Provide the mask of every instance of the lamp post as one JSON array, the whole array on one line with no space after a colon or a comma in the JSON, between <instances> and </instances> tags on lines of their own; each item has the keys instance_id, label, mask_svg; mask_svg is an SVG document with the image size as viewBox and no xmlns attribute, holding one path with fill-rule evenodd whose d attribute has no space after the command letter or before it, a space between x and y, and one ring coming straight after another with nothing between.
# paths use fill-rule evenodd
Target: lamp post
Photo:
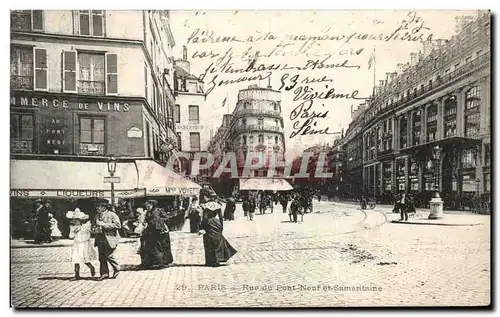
<instances>
[{"instance_id":1,"label":"lamp post","mask_svg":"<svg viewBox=\"0 0 500 317\"><path fill-rule=\"evenodd\" d=\"M481 206L481 200L479 195L480 187L480 183L481 181L478 177L476 180L476 194L477 208L477 212L480 212Z\"/></svg>"},{"instance_id":2,"label":"lamp post","mask_svg":"<svg viewBox=\"0 0 500 317\"><path fill-rule=\"evenodd\" d=\"M113 177L115 172L116 172L116 166L117 162L116 158L112 155L110 156L109 156L107 164L108 166L108 171L110 175L110 177ZM114 213L115 209L115 205L114 188L114 183L113 181L110 183L111 187L111 200L112 210Z\"/></svg>"},{"instance_id":3,"label":"lamp post","mask_svg":"<svg viewBox=\"0 0 500 317\"><path fill-rule=\"evenodd\" d=\"M434 220L443 218L443 202L439 194L439 169L440 157L442 150L437 144L432 150L432 157L434 165L435 181L434 187L435 193L434 191L434 196L430 201L430 213L428 219L434 219Z\"/></svg>"}]
</instances>

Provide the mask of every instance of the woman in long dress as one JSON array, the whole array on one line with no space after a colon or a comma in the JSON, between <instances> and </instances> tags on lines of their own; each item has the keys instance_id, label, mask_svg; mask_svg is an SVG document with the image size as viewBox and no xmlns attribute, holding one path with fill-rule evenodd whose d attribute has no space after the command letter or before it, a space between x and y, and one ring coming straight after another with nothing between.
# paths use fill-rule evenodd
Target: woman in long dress
<instances>
[{"instance_id":1,"label":"woman in long dress","mask_svg":"<svg viewBox=\"0 0 500 317\"><path fill-rule=\"evenodd\" d=\"M148 200L145 205L147 212L145 220L146 226L142 234L141 241L141 249L140 253L141 257L141 266L147 268L161 268L173 263L173 257L171 249L169 230L167 226L167 213L162 209L157 207L157 202L153 200Z\"/></svg>"},{"instance_id":2,"label":"woman in long dress","mask_svg":"<svg viewBox=\"0 0 500 317\"><path fill-rule=\"evenodd\" d=\"M214 201L206 203L203 207L206 214L207 215L202 222L200 234L203 234L203 239L205 254L205 265L211 267L219 267L221 262L226 262L237 252L228 242L223 235L223 221L220 208L222 206Z\"/></svg>"}]
</instances>

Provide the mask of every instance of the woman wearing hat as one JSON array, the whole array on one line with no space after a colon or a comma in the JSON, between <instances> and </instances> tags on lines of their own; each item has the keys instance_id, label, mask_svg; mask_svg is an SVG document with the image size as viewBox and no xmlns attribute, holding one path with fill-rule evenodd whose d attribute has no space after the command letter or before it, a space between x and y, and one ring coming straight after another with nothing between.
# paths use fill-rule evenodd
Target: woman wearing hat
<instances>
[{"instance_id":1,"label":"woman wearing hat","mask_svg":"<svg viewBox=\"0 0 500 317\"><path fill-rule=\"evenodd\" d=\"M145 219L146 225L141 238L141 249L140 253L141 257L141 266L147 268L161 268L173 263L173 256L171 252L171 248L169 230L167 224L167 215L165 211L157 206L157 200L148 200L145 205L147 211Z\"/></svg>"},{"instance_id":2,"label":"woman wearing hat","mask_svg":"<svg viewBox=\"0 0 500 317\"><path fill-rule=\"evenodd\" d=\"M66 216L70 221L70 229L69 238L75 240L71 250L71 261L74 266L75 275L74 280L80 279L80 268L83 263L90 269L91 277L95 276L95 268L91 263L98 260L97 252L91 241L91 225L88 215L80 211L80 209L76 207L75 211L68 211Z\"/></svg>"},{"instance_id":3,"label":"woman wearing hat","mask_svg":"<svg viewBox=\"0 0 500 317\"><path fill-rule=\"evenodd\" d=\"M203 220L199 234L203 234L203 239L205 254L205 266L214 267L220 266L220 262L226 262L237 252L228 242L222 234L223 232L223 221L221 213L221 205L214 201L210 201L201 206L204 208L204 212L207 216Z\"/></svg>"}]
</instances>

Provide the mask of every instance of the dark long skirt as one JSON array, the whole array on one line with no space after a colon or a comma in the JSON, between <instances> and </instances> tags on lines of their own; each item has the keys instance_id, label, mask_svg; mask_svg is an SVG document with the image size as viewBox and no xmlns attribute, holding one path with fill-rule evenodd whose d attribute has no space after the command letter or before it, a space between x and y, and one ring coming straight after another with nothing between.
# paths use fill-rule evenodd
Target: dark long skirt
<instances>
[{"instance_id":1,"label":"dark long skirt","mask_svg":"<svg viewBox=\"0 0 500 317\"><path fill-rule=\"evenodd\" d=\"M199 231L200 227L201 218L199 214L193 214L189 216L190 222L190 232L192 233L196 233Z\"/></svg>"},{"instance_id":2,"label":"dark long skirt","mask_svg":"<svg viewBox=\"0 0 500 317\"><path fill-rule=\"evenodd\" d=\"M145 267L160 267L165 266L173 262L173 256L171 251L170 238L169 233L165 233L160 235L149 235L141 237L141 265Z\"/></svg>"},{"instance_id":3,"label":"dark long skirt","mask_svg":"<svg viewBox=\"0 0 500 317\"><path fill-rule=\"evenodd\" d=\"M48 243L52 241L51 234L50 224L48 220L43 217L40 217L40 218L36 220L34 232L35 232L34 237L34 242L37 243Z\"/></svg>"},{"instance_id":4,"label":"dark long skirt","mask_svg":"<svg viewBox=\"0 0 500 317\"><path fill-rule=\"evenodd\" d=\"M227 262L237 252L222 235L217 239L212 238L205 234L203 238L205 253L205 264L208 266L216 266L223 262Z\"/></svg>"}]
</instances>

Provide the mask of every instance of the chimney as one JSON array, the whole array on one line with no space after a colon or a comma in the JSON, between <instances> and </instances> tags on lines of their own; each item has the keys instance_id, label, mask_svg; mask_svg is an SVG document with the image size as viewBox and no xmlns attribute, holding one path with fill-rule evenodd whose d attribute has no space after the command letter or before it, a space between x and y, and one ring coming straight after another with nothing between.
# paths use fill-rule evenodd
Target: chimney
<instances>
[{"instance_id":1,"label":"chimney","mask_svg":"<svg viewBox=\"0 0 500 317\"><path fill-rule=\"evenodd\" d=\"M417 53L410 53L410 66L415 66L417 63L417 55L418 57Z\"/></svg>"},{"instance_id":2,"label":"chimney","mask_svg":"<svg viewBox=\"0 0 500 317\"><path fill-rule=\"evenodd\" d=\"M379 80L379 88L383 88L385 85L384 86L385 80Z\"/></svg>"},{"instance_id":3,"label":"chimney","mask_svg":"<svg viewBox=\"0 0 500 317\"><path fill-rule=\"evenodd\" d=\"M397 65L397 69L398 67L397 73L404 73L407 68L407 64L400 63L398 64Z\"/></svg>"},{"instance_id":4,"label":"chimney","mask_svg":"<svg viewBox=\"0 0 500 317\"><path fill-rule=\"evenodd\" d=\"M397 77L398 73L396 72L392 72L390 76L390 78L391 82L395 81Z\"/></svg>"},{"instance_id":5,"label":"chimney","mask_svg":"<svg viewBox=\"0 0 500 317\"><path fill-rule=\"evenodd\" d=\"M393 73L386 73L386 85L387 83L388 85L391 80L391 74Z\"/></svg>"},{"instance_id":6,"label":"chimney","mask_svg":"<svg viewBox=\"0 0 500 317\"><path fill-rule=\"evenodd\" d=\"M431 40L428 40L423 43L423 56L424 58L428 56L433 50L433 44Z\"/></svg>"},{"instance_id":7,"label":"chimney","mask_svg":"<svg viewBox=\"0 0 500 317\"><path fill-rule=\"evenodd\" d=\"M189 60L187 58L187 48L184 44L183 49L183 60L185 61Z\"/></svg>"}]
</instances>

